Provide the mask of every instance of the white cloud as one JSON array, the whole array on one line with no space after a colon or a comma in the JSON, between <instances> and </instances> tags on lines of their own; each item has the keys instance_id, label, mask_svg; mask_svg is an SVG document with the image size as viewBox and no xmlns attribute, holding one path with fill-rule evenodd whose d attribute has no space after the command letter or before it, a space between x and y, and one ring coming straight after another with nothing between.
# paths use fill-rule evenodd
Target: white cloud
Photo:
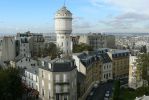
<instances>
[{"instance_id":1,"label":"white cloud","mask_svg":"<svg viewBox=\"0 0 149 100\"><path fill-rule=\"evenodd\" d=\"M149 31L148 26L149 28L149 8L148 3L149 5L149 0L89 0L93 6L100 7L98 8L102 7L102 6L111 8L112 7L116 8L116 10L119 10L118 14L114 16L116 17L109 16L108 18L102 19L100 20L99 25L100 26L104 27L103 30L106 31L123 31L127 32L131 31L138 32L142 31L145 32ZM117 11L112 11L115 12Z\"/></svg>"},{"instance_id":2,"label":"white cloud","mask_svg":"<svg viewBox=\"0 0 149 100\"><path fill-rule=\"evenodd\" d=\"M130 13L125 13L109 19L105 20L101 20L100 19L99 24L105 26L105 29L103 30L109 30L114 31L112 30L117 31L122 31L127 32L132 31L136 32L141 31L145 32L149 31L148 27L149 19L149 15L145 14L132 13L128 12Z\"/></svg>"},{"instance_id":3,"label":"white cloud","mask_svg":"<svg viewBox=\"0 0 149 100\"><path fill-rule=\"evenodd\" d=\"M129 11L133 12L131 11L135 12L144 13L148 13L149 15L149 8L148 3L149 5L149 0L90 0L93 5L97 6L101 7L99 6L105 5L110 6L108 5L116 7L124 11L125 12L131 12Z\"/></svg>"}]
</instances>

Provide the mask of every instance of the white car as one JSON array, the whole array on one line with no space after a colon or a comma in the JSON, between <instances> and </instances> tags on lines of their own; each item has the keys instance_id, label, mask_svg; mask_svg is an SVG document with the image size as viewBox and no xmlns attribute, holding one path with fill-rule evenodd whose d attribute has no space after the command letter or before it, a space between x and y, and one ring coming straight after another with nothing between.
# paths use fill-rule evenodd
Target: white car
<instances>
[{"instance_id":1,"label":"white car","mask_svg":"<svg viewBox=\"0 0 149 100\"><path fill-rule=\"evenodd\" d=\"M92 96L94 93L95 92L92 92L88 95Z\"/></svg>"},{"instance_id":2,"label":"white car","mask_svg":"<svg viewBox=\"0 0 149 100\"><path fill-rule=\"evenodd\" d=\"M104 100L109 100L110 92L111 91L106 91L105 95Z\"/></svg>"}]
</instances>

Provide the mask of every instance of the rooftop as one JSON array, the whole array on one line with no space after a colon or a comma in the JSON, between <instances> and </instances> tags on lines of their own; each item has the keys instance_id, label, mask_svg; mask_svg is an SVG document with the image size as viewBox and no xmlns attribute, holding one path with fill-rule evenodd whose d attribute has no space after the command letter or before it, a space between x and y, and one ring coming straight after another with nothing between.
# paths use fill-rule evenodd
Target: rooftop
<instances>
[{"instance_id":1,"label":"rooftop","mask_svg":"<svg viewBox=\"0 0 149 100\"><path fill-rule=\"evenodd\" d=\"M76 68L75 64L73 59L63 58L55 58L54 60L46 59L41 60L41 63L45 63L43 64L45 65L41 64L41 68L54 72L66 72L71 71Z\"/></svg>"},{"instance_id":2,"label":"rooftop","mask_svg":"<svg viewBox=\"0 0 149 100\"><path fill-rule=\"evenodd\" d=\"M112 49L111 53L113 54L124 53L129 53L129 50L124 50Z\"/></svg>"},{"instance_id":3,"label":"rooftop","mask_svg":"<svg viewBox=\"0 0 149 100\"><path fill-rule=\"evenodd\" d=\"M56 16L72 16L72 13L65 7L67 6L64 6L56 12Z\"/></svg>"}]
</instances>

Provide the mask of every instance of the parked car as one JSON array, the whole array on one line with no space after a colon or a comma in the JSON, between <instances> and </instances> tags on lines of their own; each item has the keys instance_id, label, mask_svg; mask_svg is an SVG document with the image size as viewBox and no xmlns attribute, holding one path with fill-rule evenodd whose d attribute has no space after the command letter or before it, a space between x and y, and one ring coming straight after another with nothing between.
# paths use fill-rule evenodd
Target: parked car
<instances>
[{"instance_id":1,"label":"parked car","mask_svg":"<svg viewBox=\"0 0 149 100\"><path fill-rule=\"evenodd\" d=\"M109 100L110 96L110 91L106 91L105 94L104 100Z\"/></svg>"}]
</instances>

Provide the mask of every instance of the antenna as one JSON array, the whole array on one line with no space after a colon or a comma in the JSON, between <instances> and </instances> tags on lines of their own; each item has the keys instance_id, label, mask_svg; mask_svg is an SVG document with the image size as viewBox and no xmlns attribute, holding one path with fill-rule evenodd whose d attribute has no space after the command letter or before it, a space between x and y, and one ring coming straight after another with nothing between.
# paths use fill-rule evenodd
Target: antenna
<instances>
[{"instance_id":1,"label":"antenna","mask_svg":"<svg viewBox=\"0 0 149 100\"><path fill-rule=\"evenodd\" d=\"M66 4L66 0L64 0L64 7Z\"/></svg>"}]
</instances>

